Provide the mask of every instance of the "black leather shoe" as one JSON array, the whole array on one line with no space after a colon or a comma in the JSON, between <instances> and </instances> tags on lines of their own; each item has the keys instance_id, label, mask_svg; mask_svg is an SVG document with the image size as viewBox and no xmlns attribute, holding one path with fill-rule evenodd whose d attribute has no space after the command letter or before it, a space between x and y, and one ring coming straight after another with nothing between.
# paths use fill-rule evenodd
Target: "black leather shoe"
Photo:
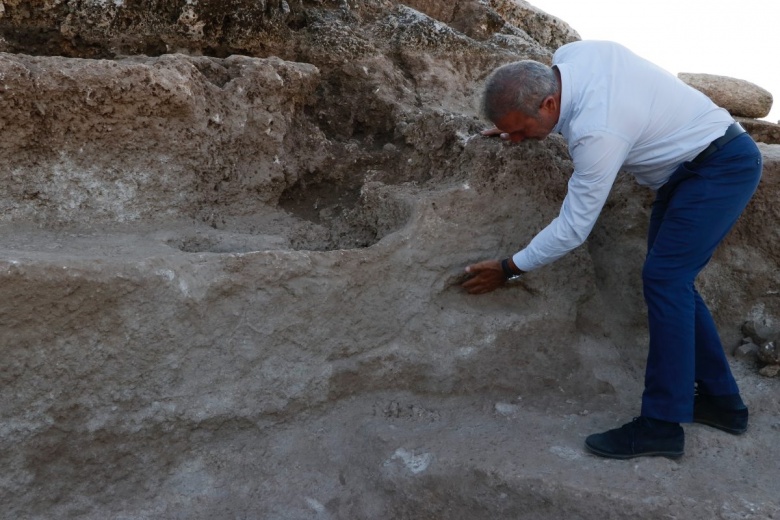
<instances>
[{"instance_id":1,"label":"black leather shoe","mask_svg":"<svg viewBox=\"0 0 780 520\"><path fill-rule=\"evenodd\" d=\"M704 394L697 393L695 396L693 414L693 422L710 426L735 435L741 434L747 431L749 413L747 407L732 409L721 407L716 401L717 398Z\"/></svg>"},{"instance_id":2,"label":"black leather shoe","mask_svg":"<svg viewBox=\"0 0 780 520\"><path fill-rule=\"evenodd\" d=\"M643 456L662 456L670 458L678 458L684 454L684 430L678 423L671 423L638 416L633 421L618 428L601 433L588 436L585 442L587 449L597 455L610 458L621 459L628 459Z\"/></svg>"}]
</instances>

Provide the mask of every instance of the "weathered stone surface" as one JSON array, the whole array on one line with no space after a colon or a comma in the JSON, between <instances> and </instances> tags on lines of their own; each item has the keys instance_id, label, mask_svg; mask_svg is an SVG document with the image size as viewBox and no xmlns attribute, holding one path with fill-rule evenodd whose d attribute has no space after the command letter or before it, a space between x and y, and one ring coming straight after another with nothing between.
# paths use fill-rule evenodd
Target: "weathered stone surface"
<instances>
[{"instance_id":1,"label":"weathered stone surface","mask_svg":"<svg viewBox=\"0 0 780 520\"><path fill-rule=\"evenodd\" d=\"M319 84L319 71L312 65L235 56L224 60L167 55L159 58L124 59L119 61L42 58L0 54L0 72L5 86L0 101L0 128L5 132L0 147L6 160L0 179L6 188L0 196L0 220L68 224L122 222L195 216L205 202L236 213L257 212L263 204L276 203L283 192L299 180L302 171L316 169L321 163L325 137L313 126L303 130L300 112ZM293 152L288 136L293 126L310 133L307 149ZM256 194L251 202L245 197L248 191Z\"/></svg>"},{"instance_id":2,"label":"weathered stone surface","mask_svg":"<svg viewBox=\"0 0 780 520\"><path fill-rule=\"evenodd\" d=\"M745 361L753 361L757 359L758 351L760 347L751 341L740 345L736 348L734 352L734 356L739 359Z\"/></svg>"},{"instance_id":3,"label":"weathered stone surface","mask_svg":"<svg viewBox=\"0 0 780 520\"><path fill-rule=\"evenodd\" d=\"M762 345L758 352L758 357L760 361L766 364L771 365L780 365L780 349L778 349L774 341L770 341Z\"/></svg>"},{"instance_id":4,"label":"weathered stone surface","mask_svg":"<svg viewBox=\"0 0 780 520\"><path fill-rule=\"evenodd\" d=\"M777 324L774 321L765 319L759 320L750 320L745 322L742 327L742 331L745 336L754 343L758 345L762 345L774 339L780 331Z\"/></svg>"},{"instance_id":5,"label":"weathered stone surface","mask_svg":"<svg viewBox=\"0 0 780 520\"><path fill-rule=\"evenodd\" d=\"M726 109L735 117L760 118L767 116L771 109L773 101L772 93L746 80L710 74L690 73L681 73L677 75L681 80L705 94L719 106Z\"/></svg>"},{"instance_id":6,"label":"weathered stone surface","mask_svg":"<svg viewBox=\"0 0 780 520\"><path fill-rule=\"evenodd\" d=\"M637 412L647 341L640 275L651 195L621 175L588 244L519 284L480 298L468 296L457 285L468 262L516 250L557 214L572 165L560 138L511 146L480 136L474 101L483 78L497 64L520 58L549 59L561 28L523 22L524 3L335 1L129 2L4 0L0 29L7 54L0 55L0 121L3 125L0 209L0 417L0 494L6 518L203 518L343 519L608 518L613 516L762 519L778 516L776 475L779 380L761 378L747 362L733 365L751 412L751 434L726 443L720 431L686 425L689 454L682 462L649 459L610 465L583 452L583 436L614 426ZM756 197L700 279L699 290L709 302L728 346L738 343L742 322L772 323L780 317L777 226L780 146L760 144L766 167Z\"/></svg>"},{"instance_id":7,"label":"weathered stone surface","mask_svg":"<svg viewBox=\"0 0 780 520\"><path fill-rule=\"evenodd\" d=\"M762 120L751 119L747 118L737 117L736 119L751 136L755 141L770 144L780 144L780 124L777 124Z\"/></svg>"},{"instance_id":8,"label":"weathered stone surface","mask_svg":"<svg viewBox=\"0 0 780 520\"><path fill-rule=\"evenodd\" d=\"M534 41L548 48L554 49L564 44L581 39L574 29L563 21L522 0L491 0L487 1L471 0L460 0L448 3L437 0L410 0L405 4L464 33L473 39L486 40L500 35L517 37L529 41Z\"/></svg>"},{"instance_id":9,"label":"weathered stone surface","mask_svg":"<svg viewBox=\"0 0 780 520\"><path fill-rule=\"evenodd\" d=\"M780 365L766 365L759 370L760 374L766 377L776 377L780 372Z\"/></svg>"},{"instance_id":10,"label":"weathered stone surface","mask_svg":"<svg viewBox=\"0 0 780 520\"><path fill-rule=\"evenodd\" d=\"M366 25L392 19L396 10L413 8L472 38L485 41L495 34L523 35L549 49L580 38L576 32L564 22L520 0L459 0L452 2L433 0L416 0L402 3L389 0L320 0L316 1L256 0L202 0L195 2L182 0L161 4L153 0L129 2L66 0L23 0L6 2L0 20L1 50L18 53L76 56L92 58L139 54L154 55L181 52L199 53L221 57L231 54L272 55L299 61L299 45L336 31L352 33L367 44L372 37L371 31L365 31ZM319 48L338 58L344 58L332 45L337 42L333 38Z\"/></svg>"},{"instance_id":11,"label":"weathered stone surface","mask_svg":"<svg viewBox=\"0 0 780 520\"><path fill-rule=\"evenodd\" d=\"M490 0L489 4L512 26L521 28L535 40L545 46L554 49L571 42L581 40L579 34L564 21L541 10L524 0Z\"/></svg>"}]
</instances>

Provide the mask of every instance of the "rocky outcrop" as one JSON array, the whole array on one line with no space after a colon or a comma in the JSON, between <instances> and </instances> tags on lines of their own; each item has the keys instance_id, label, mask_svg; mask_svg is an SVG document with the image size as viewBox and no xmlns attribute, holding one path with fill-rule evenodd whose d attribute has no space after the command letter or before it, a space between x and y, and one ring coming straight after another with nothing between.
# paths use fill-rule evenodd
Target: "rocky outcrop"
<instances>
[{"instance_id":1,"label":"rocky outcrop","mask_svg":"<svg viewBox=\"0 0 780 520\"><path fill-rule=\"evenodd\" d=\"M780 144L780 124L772 123L768 121L737 117L736 119L751 136L755 141L770 144Z\"/></svg>"},{"instance_id":2,"label":"rocky outcrop","mask_svg":"<svg viewBox=\"0 0 780 520\"><path fill-rule=\"evenodd\" d=\"M564 22L522 1L504 0L458 0L451 2L420 0L402 3L386 0L330 0L308 1L266 0L236 0L229 2L209 0L168 2L164 6L150 0L136 2L68 0L6 0L0 18L3 50L8 52L97 58L140 54L151 55L185 52L224 57L231 54L272 55L297 61L310 50L311 40L316 40L320 52L331 55L337 62L348 56L344 51L363 54L372 48L372 41L382 40L389 36L375 33L371 27L377 24L389 29L401 27L395 21L398 14L410 8L428 15L440 25L433 30L455 30L476 41L494 40L510 46L557 48L561 44L578 39L577 33ZM442 41L429 33L429 43Z\"/></svg>"},{"instance_id":3,"label":"rocky outcrop","mask_svg":"<svg viewBox=\"0 0 780 520\"><path fill-rule=\"evenodd\" d=\"M729 111L735 117L757 118L767 117L771 109L773 100L772 94L766 90L750 82L740 79L708 74L681 73L677 76L684 82L702 92L712 99L717 105Z\"/></svg>"},{"instance_id":4,"label":"rocky outcrop","mask_svg":"<svg viewBox=\"0 0 780 520\"><path fill-rule=\"evenodd\" d=\"M764 519L778 516L776 479L778 378L763 378L748 360L734 363L752 418L750 433L735 440L699 426L686 427L689 455L681 462L651 459L609 465L582 452L583 436L616 425L637 412L646 342L640 277L650 195L621 176L588 243L557 263L489 296L471 297L458 288L465 264L505 254L523 244L558 213L572 165L560 138L511 146L481 136L475 105L483 77L499 63L522 58L549 60L554 47L577 36L563 23L521 2L175 1L4 0L0 27L5 53L0 56L0 123L3 128L0 207L0 385L0 463L3 518L344 518L548 518L659 517ZM729 349L741 341L743 321L770 322L780 316L777 234L780 147L760 144L766 171L753 202L699 281Z\"/></svg>"},{"instance_id":5,"label":"rocky outcrop","mask_svg":"<svg viewBox=\"0 0 780 520\"><path fill-rule=\"evenodd\" d=\"M744 358L750 360L757 361L761 366L759 373L768 377L774 377L780 373L780 339L780 332L773 323L748 321L742 327L743 332L746 336L738 349L738 353Z\"/></svg>"},{"instance_id":6,"label":"rocky outcrop","mask_svg":"<svg viewBox=\"0 0 780 520\"><path fill-rule=\"evenodd\" d=\"M771 93L756 85L741 79L705 74L680 73L678 76L681 80L705 94L719 106L727 110L745 129L755 141L770 144L780 144L780 125L758 119L768 115L772 107L773 99Z\"/></svg>"},{"instance_id":7,"label":"rocky outcrop","mask_svg":"<svg viewBox=\"0 0 780 520\"><path fill-rule=\"evenodd\" d=\"M316 128L302 120L302 111L319 83L319 72L314 66L275 59L260 60L239 56L223 59L167 55L163 57L116 60L88 60L1 54L0 65L5 90L0 101L0 126L8 131L0 146L6 161L0 176L6 188L0 197L1 219L6 222L27 221L43 224L97 224L174 219L195 215L208 199L237 213L257 212L263 204L277 203L283 192L297 182L302 172L319 168L324 138ZM312 134L306 151L294 154L287 137L294 126ZM256 194L248 205L246 193Z\"/></svg>"}]
</instances>

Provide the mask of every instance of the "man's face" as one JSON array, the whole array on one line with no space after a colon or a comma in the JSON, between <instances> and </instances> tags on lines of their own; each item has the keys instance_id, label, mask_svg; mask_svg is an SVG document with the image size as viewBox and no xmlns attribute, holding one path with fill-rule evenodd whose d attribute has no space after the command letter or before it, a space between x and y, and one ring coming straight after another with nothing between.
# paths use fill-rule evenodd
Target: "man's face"
<instances>
[{"instance_id":1,"label":"man's face","mask_svg":"<svg viewBox=\"0 0 780 520\"><path fill-rule=\"evenodd\" d=\"M502 131L502 137L516 143L528 139L542 140L548 136L555 126L557 122L557 114L553 114L548 111L543 106L535 118L516 111L510 112L495 122L496 127ZM503 134L508 134L505 138Z\"/></svg>"}]
</instances>

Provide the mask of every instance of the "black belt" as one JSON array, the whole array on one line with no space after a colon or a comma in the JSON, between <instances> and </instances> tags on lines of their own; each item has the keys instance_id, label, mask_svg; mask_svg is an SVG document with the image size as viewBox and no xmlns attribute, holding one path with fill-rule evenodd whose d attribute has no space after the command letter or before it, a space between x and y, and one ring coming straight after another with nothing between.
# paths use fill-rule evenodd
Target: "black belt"
<instances>
[{"instance_id":1,"label":"black belt","mask_svg":"<svg viewBox=\"0 0 780 520\"><path fill-rule=\"evenodd\" d=\"M746 132L737 122L733 122L727 129L724 135L711 142L711 144L695 157L692 161L694 163L701 163L708 157L738 136Z\"/></svg>"}]
</instances>

